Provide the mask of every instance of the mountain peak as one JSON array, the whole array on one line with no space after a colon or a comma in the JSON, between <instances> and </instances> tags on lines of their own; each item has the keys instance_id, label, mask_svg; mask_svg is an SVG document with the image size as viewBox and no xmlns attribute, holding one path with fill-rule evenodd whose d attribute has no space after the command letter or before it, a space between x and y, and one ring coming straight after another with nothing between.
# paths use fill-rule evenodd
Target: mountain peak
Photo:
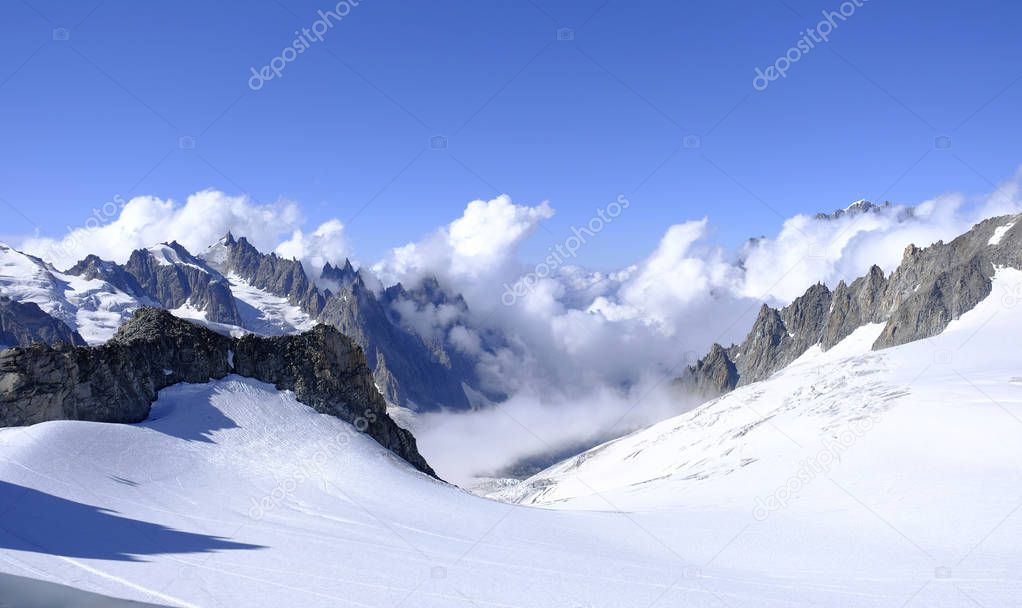
<instances>
[{"instance_id":1,"label":"mountain peak","mask_svg":"<svg viewBox=\"0 0 1022 608\"><path fill-rule=\"evenodd\" d=\"M875 212L890 208L892 203L886 202L882 205L875 204L866 199L861 199L854 202L842 209L838 209L831 213L819 213L815 214L814 218L820 220L834 220L846 216L855 216L867 213Z\"/></svg>"},{"instance_id":2,"label":"mountain peak","mask_svg":"<svg viewBox=\"0 0 1022 608\"><path fill-rule=\"evenodd\" d=\"M343 267L334 266L328 262L324 266L321 273L321 278L338 284L342 287L348 287L355 283L362 281L360 273L355 270L349 259L346 258Z\"/></svg>"}]
</instances>

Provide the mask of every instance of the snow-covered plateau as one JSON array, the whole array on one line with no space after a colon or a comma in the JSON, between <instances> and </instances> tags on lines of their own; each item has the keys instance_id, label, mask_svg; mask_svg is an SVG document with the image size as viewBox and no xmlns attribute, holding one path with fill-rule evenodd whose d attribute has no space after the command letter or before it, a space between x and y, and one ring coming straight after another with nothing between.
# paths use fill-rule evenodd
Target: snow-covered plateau
<instances>
[{"instance_id":1,"label":"snow-covered plateau","mask_svg":"<svg viewBox=\"0 0 1022 608\"><path fill-rule=\"evenodd\" d=\"M162 391L149 420L137 425L55 421L0 432L0 571L59 583L106 595L176 606L610 607L953 606L1005 607L1022 605L1022 366L1010 350L1022 342L1022 271L1000 269L989 297L934 338L880 351L869 350L881 326L866 326L826 353L814 348L768 380L746 386L687 413L589 451L496 494L502 501L480 498L419 473L347 424L308 408L274 387L234 376L204 385L178 385Z\"/></svg>"}]
</instances>

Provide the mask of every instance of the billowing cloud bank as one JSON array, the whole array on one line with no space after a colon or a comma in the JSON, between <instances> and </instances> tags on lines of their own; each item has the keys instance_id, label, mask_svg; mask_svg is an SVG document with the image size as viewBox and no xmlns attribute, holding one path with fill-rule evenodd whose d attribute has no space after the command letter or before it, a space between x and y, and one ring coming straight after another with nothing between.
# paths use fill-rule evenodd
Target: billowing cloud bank
<instances>
[{"instance_id":1,"label":"billowing cloud bank","mask_svg":"<svg viewBox=\"0 0 1022 608\"><path fill-rule=\"evenodd\" d=\"M21 248L52 263L59 269L66 269L89 253L123 264L134 250L163 242L177 241L193 253L199 254L230 230L237 236L244 236L262 251L276 250L279 254L308 261L310 270L320 269L325 261L343 260L348 253L341 222L334 220L324 223L308 235L302 232L303 219L298 204L286 201L259 205L246 196L231 196L215 190L205 190L189 196L183 204L150 196L139 196L126 201L119 197L85 213L78 224L69 226L62 238L32 237L20 244Z\"/></svg>"},{"instance_id":2,"label":"billowing cloud bank","mask_svg":"<svg viewBox=\"0 0 1022 608\"><path fill-rule=\"evenodd\" d=\"M827 217L800 215L787 219L775 236L752 239L736 252L709 244L709 222L705 218L671 225L649 256L615 273L598 273L548 259L533 267L522 262L518 247L552 211L546 203L533 207L516 205L506 197L470 203L465 215L420 242L399 247L372 268L386 280L413 283L424 274L435 274L445 285L466 295L471 317L432 325L469 345L479 344L479 330L494 327L509 337L509 345L495 353L479 353L481 368L489 381L508 390L514 396L496 409L471 414L424 416L417 431L425 453L439 469L459 481L496 469L503 463L561 446L602 438L681 412L689 405L665 389L684 365L691 364L715 341L726 345L744 338L762 302L783 306L818 281L833 287L841 280L851 281L876 263L888 272L897 267L908 244L923 246L959 235L983 218L1022 211L1017 177L989 195L973 199L957 194L945 195L911 206L891 205L860 213L861 204ZM486 246L485 256L459 242L457 227L467 224ZM584 246L598 247L600 234L594 231ZM563 245L569 249L577 230L564 235Z\"/></svg>"},{"instance_id":3,"label":"billowing cloud bank","mask_svg":"<svg viewBox=\"0 0 1022 608\"><path fill-rule=\"evenodd\" d=\"M433 275L449 293L463 293L469 313L448 305L402 310L402 317L426 339L442 339L475 359L485 386L512 395L504 405L474 413L423 417L418 432L424 452L441 472L457 482L528 455L567 443L585 442L668 416L686 406L664 390L669 380L716 341L726 344L743 339L761 303L785 304L818 280L832 286L863 274L874 263L893 271L909 243L922 246L958 235L985 217L1022 211L1018 175L990 195L973 198L951 193L911 206L893 205L862 213L849 212L828 217L798 215L785 221L776 235L752 239L737 250L726 250L709 243L709 219L694 219L669 226L649 256L613 273L592 272L571 264L581 247L600 247L601 230L610 223L627 220L629 202L624 197L594 212L593 220L570 231L540 264L528 264L519 253L521 246L555 211L546 201L533 206L516 204L507 196L469 202L462 215L418 241L393 248L382 260L361 267L373 273L370 285L414 284ZM133 249L172 239L199 253L228 230L248 237L258 248L302 260L313 274L325 262L340 263L350 252L343 225L333 219L306 233L298 206L288 202L263 204L213 191L203 191L180 203L142 196L120 204L108 220L71 230L65 239L30 238L20 245L64 268L88 252L123 262ZM506 338L495 344L486 337L496 333Z\"/></svg>"}]
</instances>

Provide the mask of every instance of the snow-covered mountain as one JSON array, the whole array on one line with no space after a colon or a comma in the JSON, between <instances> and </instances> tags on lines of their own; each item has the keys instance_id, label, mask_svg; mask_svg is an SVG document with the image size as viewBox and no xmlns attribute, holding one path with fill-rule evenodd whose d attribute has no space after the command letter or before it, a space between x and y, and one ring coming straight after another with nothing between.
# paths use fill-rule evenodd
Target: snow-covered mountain
<instances>
[{"instance_id":1,"label":"snow-covered mountain","mask_svg":"<svg viewBox=\"0 0 1022 608\"><path fill-rule=\"evenodd\" d=\"M67 331L32 332L22 328L4 334L6 346L26 345L34 341L71 341L75 331L89 344L105 343L128 317L141 306L156 306L225 334L238 336L250 333L267 336L300 333L322 322L352 336L365 351L380 388L390 403L414 410L468 409L473 402L500 399L504 396L480 390L474 361L447 342L446 336L424 335L401 314L425 307L460 306L467 311L460 296L449 296L433 279L407 290L400 284L378 294L367 286L361 274L346 261L343 267L324 266L322 288L315 285L299 261L260 252L245 239L228 234L197 256L174 241L134 251L124 266L90 255L63 274L42 260L0 244L0 296L20 304L35 303L59 325L67 325ZM21 323L39 323L26 317Z\"/></svg>"},{"instance_id":2,"label":"snow-covered mountain","mask_svg":"<svg viewBox=\"0 0 1022 608\"><path fill-rule=\"evenodd\" d=\"M864 325L826 352L817 345L767 380L745 385L688 413L602 445L559 464L500 494L500 498L523 504L540 504L564 507L597 506L603 495L625 508L698 502L704 494L717 501L725 496L713 493L725 489L741 499L768 498L808 464L821 466L809 472L814 479L800 479L811 497L827 494L827 476L840 468L850 483L887 488L886 502L906 501L913 490L898 485L931 483L925 471L956 471L938 493L926 492L924 500L932 500L941 492L954 496L964 487L956 475L997 476L997 484L1015 485L1006 492L1016 494L1022 477L1022 366L998 346L1022 339L1022 270L1002 268L997 271L990 295L935 337L878 351L871 347L884 328L882 323ZM947 498L943 507L959 509L966 507ZM803 501L801 494L790 499L791 505Z\"/></svg>"},{"instance_id":3,"label":"snow-covered mountain","mask_svg":"<svg viewBox=\"0 0 1022 608\"><path fill-rule=\"evenodd\" d=\"M113 335L117 328L142 302L136 293L128 293L94 274L86 274L84 265L75 266L80 272L61 273L39 258L22 253L0 243L0 294L16 302L36 304L45 312L79 333L88 343L101 343Z\"/></svg>"},{"instance_id":4,"label":"snow-covered mountain","mask_svg":"<svg viewBox=\"0 0 1022 608\"><path fill-rule=\"evenodd\" d=\"M901 264L888 276L875 265L863 276L848 284L840 282L833 291L823 284L811 285L805 293L783 308L775 309L764 304L744 342L725 348L715 343L706 357L684 371L675 384L707 397L723 394L739 386L765 379L817 345L825 352L865 324L878 323L884 326L872 345L876 350L928 338L938 334L952 321L973 308L991 292L993 275L998 268L1022 269L1022 215L988 218L947 244L941 241L922 249L910 244L905 250Z\"/></svg>"}]
</instances>

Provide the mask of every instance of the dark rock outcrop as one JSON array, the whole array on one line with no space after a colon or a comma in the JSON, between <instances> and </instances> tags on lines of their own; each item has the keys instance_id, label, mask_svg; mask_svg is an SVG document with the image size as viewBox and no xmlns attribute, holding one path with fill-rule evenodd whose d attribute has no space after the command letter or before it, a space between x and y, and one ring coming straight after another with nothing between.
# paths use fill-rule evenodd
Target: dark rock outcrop
<instances>
[{"instance_id":1,"label":"dark rock outcrop","mask_svg":"<svg viewBox=\"0 0 1022 608\"><path fill-rule=\"evenodd\" d=\"M96 347L50 346L38 344L25 348L8 349L0 353L0 426L20 426L51 420L85 420L103 422L135 423L146 419L160 389L182 382L203 383L235 373L275 385L278 389L294 391L298 400L320 411L351 423L421 471L434 474L417 450L413 435L398 426L387 414L385 401L374 388L372 374L360 347L333 328L321 326L303 334L270 338L248 336L236 340L175 317L163 309L142 308L107 343Z\"/></svg>"},{"instance_id":2,"label":"dark rock outcrop","mask_svg":"<svg viewBox=\"0 0 1022 608\"><path fill-rule=\"evenodd\" d=\"M693 366L688 367L673 383L702 400L710 400L732 391L737 386L739 379L739 374L736 366L723 347L718 344L714 343L707 355Z\"/></svg>"},{"instance_id":3,"label":"dark rock outcrop","mask_svg":"<svg viewBox=\"0 0 1022 608\"><path fill-rule=\"evenodd\" d=\"M808 289L803 295L796 299L788 306L781 309L781 317L785 328L791 338L791 361L799 356L812 346L820 342L832 305L833 294L823 283L818 283Z\"/></svg>"},{"instance_id":4,"label":"dark rock outcrop","mask_svg":"<svg viewBox=\"0 0 1022 608\"><path fill-rule=\"evenodd\" d=\"M303 334L267 338L245 336L234 343L234 372L274 384L278 389L294 391L297 399L322 413L331 415L350 423L422 471L433 474L425 459L418 453L415 440L411 433L399 427L388 415L386 402L377 390L363 350L350 339L331 327L321 325Z\"/></svg>"},{"instance_id":5,"label":"dark rock outcrop","mask_svg":"<svg viewBox=\"0 0 1022 608\"><path fill-rule=\"evenodd\" d=\"M0 347L28 346L37 342L53 345L59 344L84 345L85 341L78 332L73 330L63 322L49 315L33 302L17 302L0 295Z\"/></svg>"},{"instance_id":6,"label":"dark rock outcrop","mask_svg":"<svg viewBox=\"0 0 1022 608\"><path fill-rule=\"evenodd\" d=\"M882 322L884 316L881 301L887 290L887 279L880 267L873 265L865 276L857 278L849 286L842 280L838 285L833 294L831 311L827 318L821 342L822 349L828 350L853 333L855 329L865 324Z\"/></svg>"},{"instance_id":7,"label":"dark rock outcrop","mask_svg":"<svg viewBox=\"0 0 1022 608\"><path fill-rule=\"evenodd\" d=\"M761 308L746 341L736 350L732 348L733 358L740 360L740 383L745 384L767 378L776 368L777 362L789 359L793 352L792 343L779 311L764 304Z\"/></svg>"}]
</instances>

